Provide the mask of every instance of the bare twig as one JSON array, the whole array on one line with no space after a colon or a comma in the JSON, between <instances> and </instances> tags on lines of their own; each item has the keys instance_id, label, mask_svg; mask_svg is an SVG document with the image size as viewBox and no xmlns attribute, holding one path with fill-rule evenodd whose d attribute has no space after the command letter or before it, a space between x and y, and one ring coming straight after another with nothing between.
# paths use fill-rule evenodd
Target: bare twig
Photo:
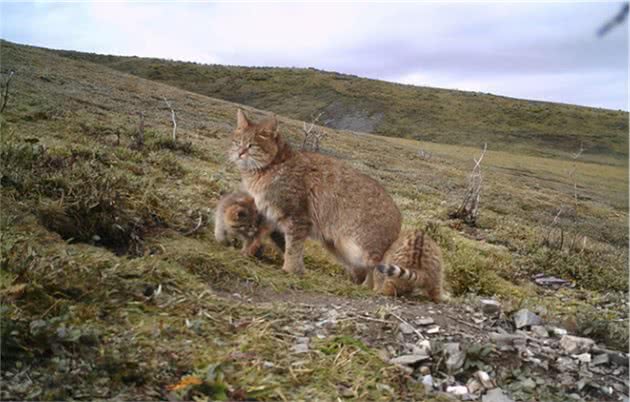
<instances>
[{"instance_id":1,"label":"bare twig","mask_svg":"<svg viewBox=\"0 0 630 402\"><path fill-rule=\"evenodd\" d=\"M480 194L482 182L481 164L487 149L487 144L484 144L484 148L479 158L473 158L475 164L469 177L469 187L458 210L450 216L461 219L470 224L475 224L478 217L479 211Z\"/></svg>"},{"instance_id":2,"label":"bare twig","mask_svg":"<svg viewBox=\"0 0 630 402\"><path fill-rule=\"evenodd\" d=\"M176 142L177 138L176 134L177 130L176 114L174 110L169 102L166 98L167 97L163 97L163 99L170 110L171 111L171 115L173 126L173 131L172 136L173 142Z\"/></svg>"},{"instance_id":3,"label":"bare twig","mask_svg":"<svg viewBox=\"0 0 630 402\"><path fill-rule=\"evenodd\" d=\"M326 137L327 133L322 129L316 127L316 124L320 119L323 114L323 111L318 114L313 116L309 127L305 121L303 124L303 130L304 138L301 149L305 150L309 149L313 151L319 151L320 141Z\"/></svg>"},{"instance_id":4,"label":"bare twig","mask_svg":"<svg viewBox=\"0 0 630 402\"><path fill-rule=\"evenodd\" d=\"M407 325L418 335L420 339L426 339L424 335L418 330L408 322L396 314L391 311L388 312L388 313L403 323Z\"/></svg>"},{"instance_id":5,"label":"bare twig","mask_svg":"<svg viewBox=\"0 0 630 402\"><path fill-rule=\"evenodd\" d=\"M133 149L142 149L144 145L144 112L140 111L139 113L138 111L139 119L139 123L138 130L134 139L130 146Z\"/></svg>"},{"instance_id":6,"label":"bare twig","mask_svg":"<svg viewBox=\"0 0 630 402\"><path fill-rule=\"evenodd\" d=\"M0 101L1 105L0 108L0 112L1 114L4 110L6 106L8 100L9 92L9 85L12 78L14 74L14 71L10 71L8 74L7 78L0 83Z\"/></svg>"},{"instance_id":7,"label":"bare twig","mask_svg":"<svg viewBox=\"0 0 630 402\"><path fill-rule=\"evenodd\" d=\"M198 221L195 227L189 231L185 233L184 232L184 236L188 236L195 233L201 227L203 219L203 216L201 212L200 211Z\"/></svg>"}]
</instances>

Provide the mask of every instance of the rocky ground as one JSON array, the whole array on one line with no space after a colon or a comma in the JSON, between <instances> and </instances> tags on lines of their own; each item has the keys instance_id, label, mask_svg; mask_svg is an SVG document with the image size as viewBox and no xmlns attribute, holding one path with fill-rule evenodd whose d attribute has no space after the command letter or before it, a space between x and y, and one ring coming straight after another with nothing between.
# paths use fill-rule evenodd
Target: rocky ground
<instances>
[{"instance_id":1,"label":"rocky ground","mask_svg":"<svg viewBox=\"0 0 630 402\"><path fill-rule=\"evenodd\" d=\"M611 350L589 338L570 335L563 325L547 323L541 316L545 314L544 307L536 312L525 309L510 311L493 299L477 299L463 305L446 304L430 305L409 300L393 300L389 298L377 298L361 301L336 297L306 296L302 293L282 296L267 292L244 292L223 295L244 303L288 303L298 307L300 313L292 324L281 328L296 337L290 351L296 354L309 354L312 340L328 338L336 327L348 322L353 323L361 341L377 350L380 358L401 368L412 380L423 384L426 394L440 395L451 400L478 400L490 402L568 400L583 401L627 401L630 384L628 377L629 354ZM350 383L341 395L356 397Z\"/></svg>"}]
</instances>

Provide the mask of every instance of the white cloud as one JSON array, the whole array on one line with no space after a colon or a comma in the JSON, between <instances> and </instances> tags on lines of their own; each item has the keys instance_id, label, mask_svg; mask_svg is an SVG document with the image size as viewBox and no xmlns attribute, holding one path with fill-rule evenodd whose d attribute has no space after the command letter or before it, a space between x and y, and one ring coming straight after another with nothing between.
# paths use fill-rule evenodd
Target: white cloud
<instances>
[{"instance_id":1,"label":"white cloud","mask_svg":"<svg viewBox=\"0 0 630 402\"><path fill-rule=\"evenodd\" d=\"M618 3L328 3L152 3L93 2L88 3L2 3L2 37L8 40L42 46L112 54L133 55L226 64L313 67L382 79L440 87L476 90L518 97L627 109L628 43L627 25L616 29L604 38L597 38L594 31L618 10Z\"/></svg>"}]
</instances>

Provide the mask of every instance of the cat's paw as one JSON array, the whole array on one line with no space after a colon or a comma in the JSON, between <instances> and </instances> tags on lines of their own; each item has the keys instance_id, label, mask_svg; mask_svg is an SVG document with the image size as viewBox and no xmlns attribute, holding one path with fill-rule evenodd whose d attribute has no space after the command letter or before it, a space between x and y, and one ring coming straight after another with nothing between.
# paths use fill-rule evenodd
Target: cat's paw
<instances>
[{"instance_id":1,"label":"cat's paw","mask_svg":"<svg viewBox=\"0 0 630 402\"><path fill-rule=\"evenodd\" d=\"M284 271L292 274L301 275L304 273L304 265L302 261L298 262L295 262L291 263L287 261L285 261L282 268Z\"/></svg>"}]
</instances>

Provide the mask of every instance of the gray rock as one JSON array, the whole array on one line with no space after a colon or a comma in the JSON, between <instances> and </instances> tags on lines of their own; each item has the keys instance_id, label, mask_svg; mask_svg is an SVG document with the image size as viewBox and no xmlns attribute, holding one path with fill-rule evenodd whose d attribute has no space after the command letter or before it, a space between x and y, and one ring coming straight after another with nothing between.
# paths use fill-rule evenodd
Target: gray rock
<instances>
[{"instance_id":1,"label":"gray rock","mask_svg":"<svg viewBox=\"0 0 630 402\"><path fill-rule=\"evenodd\" d=\"M447 372L452 373L458 370L464 365L466 354L465 352L461 350L459 343L446 343L445 346L445 351L447 358L446 362Z\"/></svg>"},{"instance_id":2,"label":"gray rock","mask_svg":"<svg viewBox=\"0 0 630 402\"><path fill-rule=\"evenodd\" d=\"M550 330L553 335L559 337L563 337L561 336L567 335L568 332L565 329L557 327L551 327Z\"/></svg>"},{"instance_id":3,"label":"gray rock","mask_svg":"<svg viewBox=\"0 0 630 402\"><path fill-rule=\"evenodd\" d=\"M522 309L515 313L513 319L517 329L520 329L529 326L538 325L542 325L542 319L538 316L532 312L526 309Z\"/></svg>"},{"instance_id":4,"label":"gray rock","mask_svg":"<svg viewBox=\"0 0 630 402\"><path fill-rule=\"evenodd\" d=\"M413 327L406 323L400 323L399 328L400 330L403 334L408 335L412 334L415 332Z\"/></svg>"},{"instance_id":5,"label":"gray rock","mask_svg":"<svg viewBox=\"0 0 630 402\"><path fill-rule=\"evenodd\" d=\"M436 325L426 330L426 333L429 334L435 334L440 332L440 327Z\"/></svg>"},{"instance_id":6,"label":"gray rock","mask_svg":"<svg viewBox=\"0 0 630 402\"><path fill-rule=\"evenodd\" d=\"M469 379L466 385L467 388L469 393L474 394L478 393L485 388L483 386L477 379L472 378L470 379Z\"/></svg>"},{"instance_id":7,"label":"gray rock","mask_svg":"<svg viewBox=\"0 0 630 402\"><path fill-rule=\"evenodd\" d=\"M500 313L501 309L501 304L497 301L490 299L481 299L480 301L481 305L481 309L484 314L489 315L496 315Z\"/></svg>"},{"instance_id":8,"label":"gray rock","mask_svg":"<svg viewBox=\"0 0 630 402\"><path fill-rule=\"evenodd\" d=\"M454 386L449 386L446 388L446 392L449 393L460 396L463 396L468 394L468 389L466 386L460 385L456 385Z\"/></svg>"},{"instance_id":9,"label":"gray rock","mask_svg":"<svg viewBox=\"0 0 630 402\"><path fill-rule=\"evenodd\" d=\"M428 389L432 389L433 385L433 377L429 374L422 376L422 383L425 387L425 391L428 387Z\"/></svg>"},{"instance_id":10,"label":"gray rock","mask_svg":"<svg viewBox=\"0 0 630 402\"><path fill-rule=\"evenodd\" d=\"M527 378L521 381L520 380L520 384L521 388L527 391L531 391L535 389L536 388L536 384L531 378Z\"/></svg>"},{"instance_id":11,"label":"gray rock","mask_svg":"<svg viewBox=\"0 0 630 402\"><path fill-rule=\"evenodd\" d=\"M295 345L290 349L295 353L305 353L309 352L309 348L308 344L300 343Z\"/></svg>"},{"instance_id":12,"label":"gray rock","mask_svg":"<svg viewBox=\"0 0 630 402\"><path fill-rule=\"evenodd\" d=\"M434 322L433 318L429 317L425 318L421 318L415 321L416 324L420 326L432 325Z\"/></svg>"},{"instance_id":13,"label":"gray rock","mask_svg":"<svg viewBox=\"0 0 630 402\"><path fill-rule=\"evenodd\" d=\"M489 390L482 398L482 402L514 402L513 399L508 396L503 392L501 388L496 388Z\"/></svg>"},{"instance_id":14,"label":"gray rock","mask_svg":"<svg viewBox=\"0 0 630 402\"><path fill-rule=\"evenodd\" d=\"M610 359L609 360L609 355L606 353L602 353L593 357L590 363L592 365L590 366L595 366L609 363Z\"/></svg>"},{"instance_id":15,"label":"gray rock","mask_svg":"<svg viewBox=\"0 0 630 402\"><path fill-rule=\"evenodd\" d=\"M592 339L568 335L564 335L560 341L560 345L566 353L571 354L577 354L589 351L595 343Z\"/></svg>"},{"instance_id":16,"label":"gray rock","mask_svg":"<svg viewBox=\"0 0 630 402\"><path fill-rule=\"evenodd\" d=\"M477 380L479 380L479 381L484 388L489 389L493 388L496 386L493 380L492 380L487 372L480 370L478 370L474 375Z\"/></svg>"},{"instance_id":17,"label":"gray rock","mask_svg":"<svg viewBox=\"0 0 630 402\"><path fill-rule=\"evenodd\" d=\"M607 351L607 353L609 357L610 362L622 367L628 367L629 363L629 357L627 353L620 352L614 351Z\"/></svg>"},{"instance_id":18,"label":"gray rock","mask_svg":"<svg viewBox=\"0 0 630 402\"><path fill-rule=\"evenodd\" d=\"M531 327L531 332L535 334L537 336L542 338L546 338L549 337L549 334L547 330L544 326L539 325L535 325Z\"/></svg>"},{"instance_id":19,"label":"gray rock","mask_svg":"<svg viewBox=\"0 0 630 402\"><path fill-rule=\"evenodd\" d=\"M414 365L420 362L425 361L430 359L430 356L425 354L412 354L410 355L402 355L394 358L390 360L391 365L392 364L405 365L409 366Z\"/></svg>"},{"instance_id":20,"label":"gray rock","mask_svg":"<svg viewBox=\"0 0 630 402\"><path fill-rule=\"evenodd\" d=\"M558 371L562 372L575 371L577 370L577 366L576 362L572 359L568 357L564 356L562 356L557 358L556 363L556 367Z\"/></svg>"},{"instance_id":21,"label":"gray rock","mask_svg":"<svg viewBox=\"0 0 630 402\"><path fill-rule=\"evenodd\" d=\"M573 355L572 357L582 363L590 363L591 361L591 354L589 353L584 353L577 355Z\"/></svg>"}]
</instances>

